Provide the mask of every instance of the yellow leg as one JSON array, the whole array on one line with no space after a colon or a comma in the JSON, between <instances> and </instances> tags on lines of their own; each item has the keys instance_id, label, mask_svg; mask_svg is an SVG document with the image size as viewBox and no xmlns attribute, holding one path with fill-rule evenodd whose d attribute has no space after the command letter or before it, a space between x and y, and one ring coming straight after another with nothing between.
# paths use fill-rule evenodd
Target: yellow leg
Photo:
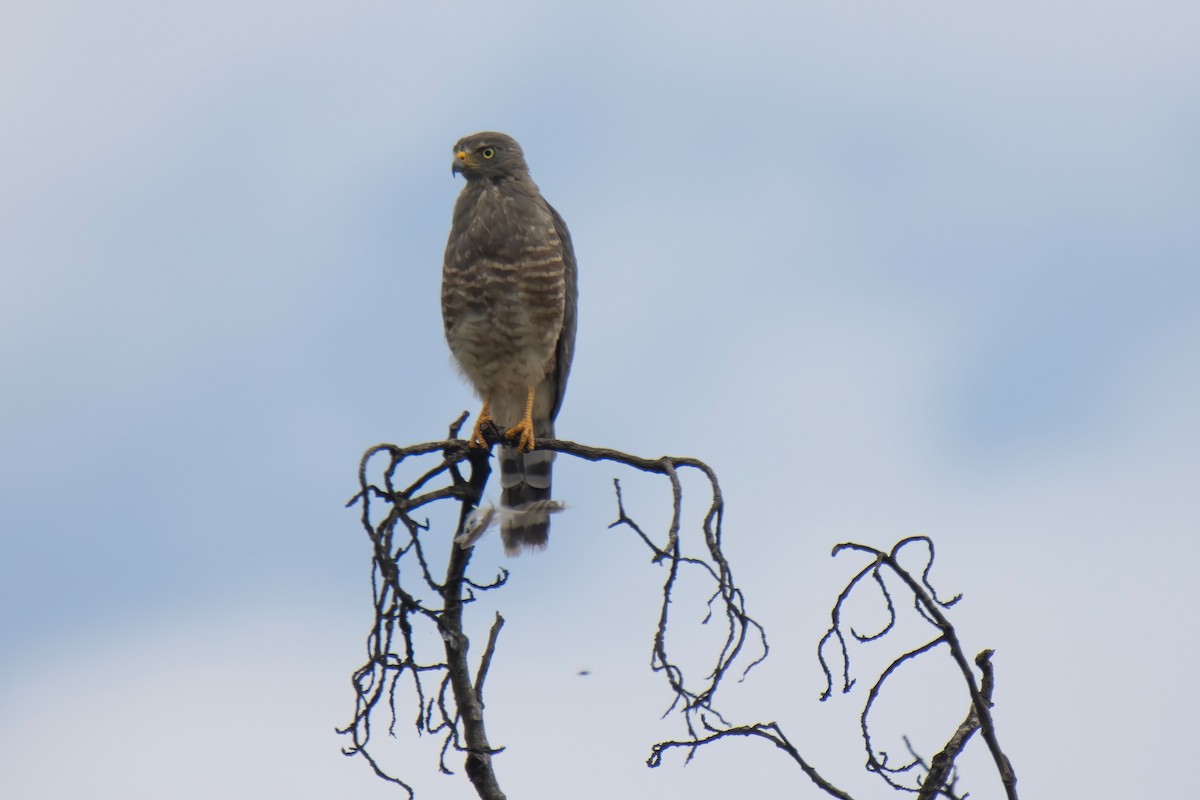
<instances>
[{"instance_id":1,"label":"yellow leg","mask_svg":"<svg viewBox=\"0 0 1200 800\"><path fill-rule=\"evenodd\" d=\"M506 431L504 435L506 439L514 440L516 445L520 451L525 452L531 451L535 447L534 432L532 413L534 405L535 387L529 387L524 415L519 423Z\"/></svg>"},{"instance_id":2,"label":"yellow leg","mask_svg":"<svg viewBox=\"0 0 1200 800\"><path fill-rule=\"evenodd\" d=\"M468 443L470 447L487 448L488 444L482 434L481 430L481 426L492 421L490 410L490 398L485 397L483 406L478 416L470 439Z\"/></svg>"}]
</instances>

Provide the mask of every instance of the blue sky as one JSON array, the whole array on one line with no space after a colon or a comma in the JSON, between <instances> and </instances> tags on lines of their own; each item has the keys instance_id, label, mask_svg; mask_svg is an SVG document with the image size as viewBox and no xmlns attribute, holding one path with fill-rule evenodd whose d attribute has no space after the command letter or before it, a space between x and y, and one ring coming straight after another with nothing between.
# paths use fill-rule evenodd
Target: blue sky
<instances>
[{"instance_id":1,"label":"blue sky","mask_svg":"<svg viewBox=\"0 0 1200 800\"><path fill-rule=\"evenodd\" d=\"M854 735L859 696L817 706L822 681L812 655L847 565L826 555L847 538L883 546L916 532L936 539L945 589L967 593L957 612L971 649L996 648L999 733L1030 796L1171 795L1184 780L1195 632L1200 331L1200 58L1194 43L1200 13L1186 3L615 4L209 3L17 3L0 13L0 358L7 384L0 438L0 627L0 748L13 759L0 774L4 797L397 796L338 749L369 616L368 545L343 503L354 491L358 455L372 443L434 440L474 400L451 366L439 319L440 261L457 184L448 171L451 143L477 129L505 130L522 141L537 182L570 224L582 271L578 354L559 428L564 438L641 453L698 455L719 471L729 505L726 540L750 602L772 635L773 659L730 701L750 719L779 719L837 783L876 797ZM610 532L612 469L560 460L555 491L569 505L545 554L506 563L492 541L476 557L514 570L500 607L509 620L490 684L501 782L514 796L557 797L598 754L610 776L593 796L715 796L724 787L789 796L799 775L770 750L743 745L652 772L641 766L649 743L675 732L657 719L665 691L645 667L656 579L633 544ZM389 746L426 797L468 797L461 782L428 771L429 743L401 738ZM646 519L664 513L666 487L627 479ZM965 775L974 798L1001 796L982 760ZM645 587L613 598L612 583Z\"/></svg>"}]
</instances>

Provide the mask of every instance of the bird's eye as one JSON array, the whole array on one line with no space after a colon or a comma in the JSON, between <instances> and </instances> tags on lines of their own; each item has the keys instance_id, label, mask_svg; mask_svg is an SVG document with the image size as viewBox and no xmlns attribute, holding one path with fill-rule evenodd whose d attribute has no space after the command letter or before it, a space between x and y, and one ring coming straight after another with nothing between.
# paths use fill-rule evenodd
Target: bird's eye
<instances>
[{"instance_id":1,"label":"bird's eye","mask_svg":"<svg viewBox=\"0 0 1200 800\"><path fill-rule=\"evenodd\" d=\"M486 159L490 159L494 157L496 151L492 148L484 148L481 152L482 156Z\"/></svg>"}]
</instances>

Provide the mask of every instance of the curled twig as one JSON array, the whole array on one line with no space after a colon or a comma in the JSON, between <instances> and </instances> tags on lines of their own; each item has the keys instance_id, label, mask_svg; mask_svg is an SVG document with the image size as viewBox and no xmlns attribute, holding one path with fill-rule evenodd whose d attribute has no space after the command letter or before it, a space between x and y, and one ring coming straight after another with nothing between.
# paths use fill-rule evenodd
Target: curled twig
<instances>
[{"instance_id":1,"label":"curled twig","mask_svg":"<svg viewBox=\"0 0 1200 800\"><path fill-rule=\"evenodd\" d=\"M889 620L878 633L860 635L851 628L851 635L860 643L874 643L895 627L896 607L884 577L885 572L898 578L912 595L914 607L920 618L936 630L934 638L894 659L884 670L869 692L859 721L869 767L894 788L920 793L922 798L931 798L938 793L949 795L955 760L975 731L979 730L987 743L1009 800L1016 800L1016 778L1008 759L1001 751L990 712L994 679L990 659L991 651L985 651L976 661L984 677L984 689L980 688L962 650L956 630L944 613L961 600L961 593L942 601L929 578L936 554L932 540L925 536L913 536L900 541L888 552L856 543L841 543L834 548L833 556L846 552L861 552L873 560L853 576L836 600L831 616L832 623L818 644L818 659L828 681L820 699L826 700L832 693L833 675L827 653L828 642L838 641L842 670L842 686L845 693L853 684L842 616L845 603L864 578L870 575L885 601ZM871 743L870 711L888 681L900 667L928 653L941 644L946 645L965 682L971 702L969 713L947 744L928 765L914 753L913 760L897 765L889 764L886 754L876 750ZM919 545L926 549L926 558L918 578L899 563L899 554L906 548ZM893 776L914 771L919 766L923 772L919 787L912 787L896 781Z\"/></svg>"}]
</instances>

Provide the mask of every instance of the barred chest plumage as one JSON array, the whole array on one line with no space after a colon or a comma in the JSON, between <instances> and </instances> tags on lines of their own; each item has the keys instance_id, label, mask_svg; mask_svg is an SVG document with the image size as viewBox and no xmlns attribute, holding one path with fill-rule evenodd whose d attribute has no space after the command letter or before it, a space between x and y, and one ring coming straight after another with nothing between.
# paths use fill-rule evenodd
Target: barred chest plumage
<instances>
[{"instance_id":1,"label":"barred chest plumage","mask_svg":"<svg viewBox=\"0 0 1200 800\"><path fill-rule=\"evenodd\" d=\"M528 391L554 369L555 350L563 324L565 296L563 245L555 229L553 217L531 180L475 181L466 186L457 201L444 264L442 299L446 336L451 350L463 373L482 397L492 397L495 418L503 425L513 425Z\"/></svg>"}]
</instances>

